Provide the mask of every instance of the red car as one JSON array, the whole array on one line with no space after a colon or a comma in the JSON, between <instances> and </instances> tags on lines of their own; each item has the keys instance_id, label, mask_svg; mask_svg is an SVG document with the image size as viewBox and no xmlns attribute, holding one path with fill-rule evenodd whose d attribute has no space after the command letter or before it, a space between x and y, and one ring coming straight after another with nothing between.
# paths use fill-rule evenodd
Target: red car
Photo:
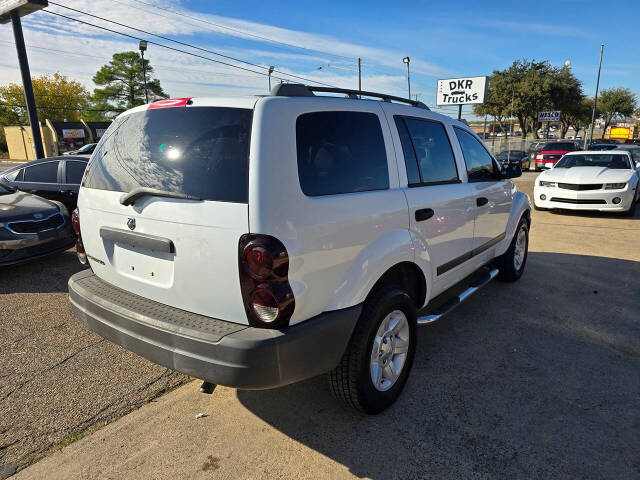
<instances>
[{"instance_id":1,"label":"red car","mask_svg":"<svg viewBox=\"0 0 640 480\"><path fill-rule=\"evenodd\" d=\"M560 141L556 142L551 142L546 144L536 156L535 163L535 171L540 171L544 168L551 168L561 159L563 155L569 152L582 150L582 146L579 142L569 141Z\"/></svg>"}]
</instances>

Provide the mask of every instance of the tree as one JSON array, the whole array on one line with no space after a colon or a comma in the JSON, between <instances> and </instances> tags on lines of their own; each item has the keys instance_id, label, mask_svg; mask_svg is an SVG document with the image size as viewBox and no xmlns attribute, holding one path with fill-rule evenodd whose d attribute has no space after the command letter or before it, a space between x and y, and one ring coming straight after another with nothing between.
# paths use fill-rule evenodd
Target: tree
<instances>
[{"instance_id":1,"label":"tree","mask_svg":"<svg viewBox=\"0 0 640 480\"><path fill-rule=\"evenodd\" d=\"M585 111L583 101L585 97L582 90L582 84L571 72L569 67L566 66L559 69L555 69L553 73L552 85L550 91L550 97L552 109L561 111L561 116L560 120L561 126L560 132L561 138L565 138L567 132L570 126L579 119L583 120Z\"/></svg>"},{"instance_id":2,"label":"tree","mask_svg":"<svg viewBox=\"0 0 640 480\"><path fill-rule=\"evenodd\" d=\"M114 53L112 59L107 65L102 66L92 79L95 84L105 88L95 88L93 96L93 108L119 108L126 109L146 103L144 87L144 78L141 59L138 53L134 51ZM153 69L146 59L144 61L147 80L147 84L150 100L161 98L169 98L163 90L158 79L151 79Z\"/></svg>"},{"instance_id":3,"label":"tree","mask_svg":"<svg viewBox=\"0 0 640 480\"><path fill-rule=\"evenodd\" d=\"M82 84L58 73L51 75L44 75L33 77L32 82L36 106L38 111L38 117L41 122L47 119L52 121L73 120L78 120L89 103L89 93ZM17 83L11 83L5 86L0 87L0 150L6 151L6 140L2 126L13 125L29 125L28 112L27 112L23 86Z\"/></svg>"},{"instance_id":4,"label":"tree","mask_svg":"<svg viewBox=\"0 0 640 480\"><path fill-rule=\"evenodd\" d=\"M630 116L634 113L637 105L636 96L628 88L610 88L612 89L603 90L598 101L598 110L604 122L602 134L603 139L606 129L610 126L613 121Z\"/></svg>"},{"instance_id":5,"label":"tree","mask_svg":"<svg viewBox=\"0 0 640 480\"><path fill-rule=\"evenodd\" d=\"M72 120L80 120L82 112L88 107L90 94L82 84L65 76L56 73L52 75L43 75L32 78L32 82L35 100L40 120L48 119L53 121ZM13 83L0 88L0 102L2 109L0 113L0 121L3 125L20 124L28 124L28 115L24 95L24 90L21 84Z\"/></svg>"},{"instance_id":6,"label":"tree","mask_svg":"<svg viewBox=\"0 0 640 480\"><path fill-rule=\"evenodd\" d=\"M575 136L577 137L581 129L585 128L585 138L587 129L591 121L591 117L593 108L593 98L583 98L579 103L562 112L561 121L571 127L575 130Z\"/></svg>"}]
</instances>

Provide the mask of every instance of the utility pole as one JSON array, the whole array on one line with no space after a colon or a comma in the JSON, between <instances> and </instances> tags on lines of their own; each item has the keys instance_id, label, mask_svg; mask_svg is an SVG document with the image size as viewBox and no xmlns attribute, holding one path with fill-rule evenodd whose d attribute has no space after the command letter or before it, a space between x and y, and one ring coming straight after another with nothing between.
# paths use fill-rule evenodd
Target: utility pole
<instances>
[{"instance_id":1,"label":"utility pole","mask_svg":"<svg viewBox=\"0 0 640 480\"><path fill-rule=\"evenodd\" d=\"M486 113L484 118L483 133L483 142L486 138L486 134L487 120L487 115Z\"/></svg>"},{"instance_id":2,"label":"utility pole","mask_svg":"<svg viewBox=\"0 0 640 480\"><path fill-rule=\"evenodd\" d=\"M410 63L410 59L408 56L403 58L403 62L407 65L407 71L408 91L408 98L411 99L410 79L410 69L409 65Z\"/></svg>"},{"instance_id":3,"label":"utility pole","mask_svg":"<svg viewBox=\"0 0 640 480\"><path fill-rule=\"evenodd\" d=\"M47 6L48 6L47 0L38 2L13 2L16 8L9 11L0 11L0 23L6 23L10 20L12 24L14 36L23 85L26 105L31 129L35 154L35 159L45 158L40 128L32 85L30 72L21 23L20 17Z\"/></svg>"},{"instance_id":4,"label":"utility pole","mask_svg":"<svg viewBox=\"0 0 640 480\"><path fill-rule=\"evenodd\" d=\"M359 56L358 61L358 90L361 91L361 59Z\"/></svg>"},{"instance_id":5,"label":"utility pole","mask_svg":"<svg viewBox=\"0 0 640 480\"><path fill-rule=\"evenodd\" d=\"M148 91L147 87L146 74L146 69L144 59L144 51L146 51L147 47L147 41L143 40L142 39L139 43L139 48L141 56L141 60L143 73L144 83L144 87L146 103L148 104L149 102Z\"/></svg>"},{"instance_id":6,"label":"utility pole","mask_svg":"<svg viewBox=\"0 0 640 480\"><path fill-rule=\"evenodd\" d=\"M596 88L594 100L594 105L592 113L591 124L589 134L589 147L592 143L593 133L595 125L595 118L597 107L597 103L600 77L603 54L604 44L601 44L601 50L600 55L598 72ZM586 149L587 141L586 135L585 134L584 147L582 148Z\"/></svg>"}]
</instances>

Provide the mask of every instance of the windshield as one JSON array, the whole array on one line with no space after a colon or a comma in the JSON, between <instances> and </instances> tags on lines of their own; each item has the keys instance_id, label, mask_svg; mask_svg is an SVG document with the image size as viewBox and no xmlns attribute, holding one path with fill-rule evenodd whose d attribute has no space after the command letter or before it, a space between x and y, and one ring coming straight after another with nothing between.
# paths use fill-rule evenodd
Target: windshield
<instances>
[{"instance_id":1,"label":"windshield","mask_svg":"<svg viewBox=\"0 0 640 480\"><path fill-rule=\"evenodd\" d=\"M85 152L94 148L95 144L87 144L78 150L78 152Z\"/></svg>"},{"instance_id":2,"label":"windshield","mask_svg":"<svg viewBox=\"0 0 640 480\"><path fill-rule=\"evenodd\" d=\"M544 146L542 150L545 151L567 151L574 150L574 144L570 143L549 143Z\"/></svg>"},{"instance_id":3,"label":"windshield","mask_svg":"<svg viewBox=\"0 0 640 480\"><path fill-rule=\"evenodd\" d=\"M613 144L608 144L610 145L594 145L589 148L591 150L596 151L600 151L613 150L617 148L617 146Z\"/></svg>"},{"instance_id":4,"label":"windshield","mask_svg":"<svg viewBox=\"0 0 640 480\"><path fill-rule=\"evenodd\" d=\"M589 167L603 167L611 169L629 169L631 166L627 155L615 153L598 153L594 154L586 154L566 155L557 163L555 168Z\"/></svg>"},{"instance_id":5,"label":"windshield","mask_svg":"<svg viewBox=\"0 0 640 480\"><path fill-rule=\"evenodd\" d=\"M129 192L141 186L183 195L193 196L206 200L248 203L248 177L249 147L252 118L252 110L246 109L219 107L181 107L147 110L120 117L109 127L96 148L88 167L83 183L83 187L114 191Z\"/></svg>"}]
</instances>

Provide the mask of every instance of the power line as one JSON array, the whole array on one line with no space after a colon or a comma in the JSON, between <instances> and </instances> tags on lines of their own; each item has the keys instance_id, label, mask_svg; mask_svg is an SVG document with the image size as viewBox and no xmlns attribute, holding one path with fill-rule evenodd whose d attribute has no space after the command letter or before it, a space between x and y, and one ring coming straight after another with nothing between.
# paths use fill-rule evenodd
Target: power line
<instances>
[{"instance_id":1,"label":"power line","mask_svg":"<svg viewBox=\"0 0 640 480\"><path fill-rule=\"evenodd\" d=\"M247 36L267 41L271 43L293 48L305 50L309 52L319 53L333 57L346 59L353 62L357 59L354 58L319 50L314 49L284 42L230 27L199 18L183 13L184 12L179 13L170 9L155 5L139 0L135 3L143 4L153 8L165 11L180 18L184 17L192 19L202 23L208 24L217 27L217 28L232 31ZM139 7L122 2L118 0L112 0L117 2L142 11L149 11ZM155 15L161 16L165 18L170 18L155 12L149 12ZM194 24L182 20L182 22L192 25Z\"/></svg>"},{"instance_id":2,"label":"power line","mask_svg":"<svg viewBox=\"0 0 640 480\"><path fill-rule=\"evenodd\" d=\"M44 47L28 44L26 47L39 50L55 52L63 55L76 56L87 58L93 58L105 61L111 61L113 58L102 57L63 50ZM163 64L157 64L157 67L162 67L163 70L182 71L207 74L213 73L217 76L228 76L232 77L245 76L251 76L249 75L235 74L213 71L209 71L179 67L170 67ZM9 45L14 45L16 43L0 40L0 42Z\"/></svg>"},{"instance_id":3,"label":"power line","mask_svg":"<svg viewBox=\"0 0 640 480\"><path fill-rule=\"evenodd\" d=\"M264 66L243 60L184 42L137 28L112 20L51 1L50 4L54 5L86 15L97 19L115 24L119 26L143 33L147 35L151 35L161 39L185 46L241 63L268 70L269 68ZM89 25L107 30L141 40L143 40L124 33L112 30L71 17L66 16L49 10L43 10L46 12ZM334 86L328 84L300 76L284 72L277 70L273 72L283 75L302 80L327 86ZM172 48L167 46L151 41L147 42L167 48ZM237 68L244 68L239 66L217 61L221 63ZM255 73L259 73L268 77L268 73L256 72L252 70L244 69ZM173 49L185 53L190 53L176 49ZM216 61L216 60L208 58L209 60Z\"/></svg>"},{"instance_id":4,"label":"power line","mask_svg":"<svg viewBox=\"0 0 640 480\"><path fill-rule=\"evenodd\" d=\"M124 112L126 109L116 108L106 109L84 108L60 107L53 107L46 106L42 107L37 107L41 110L69 110L87 112L87 111L104 112ZM9 107L26 108L26 105L4 103L0 102L1 106Z\"/></svg>"}]
</instances>

